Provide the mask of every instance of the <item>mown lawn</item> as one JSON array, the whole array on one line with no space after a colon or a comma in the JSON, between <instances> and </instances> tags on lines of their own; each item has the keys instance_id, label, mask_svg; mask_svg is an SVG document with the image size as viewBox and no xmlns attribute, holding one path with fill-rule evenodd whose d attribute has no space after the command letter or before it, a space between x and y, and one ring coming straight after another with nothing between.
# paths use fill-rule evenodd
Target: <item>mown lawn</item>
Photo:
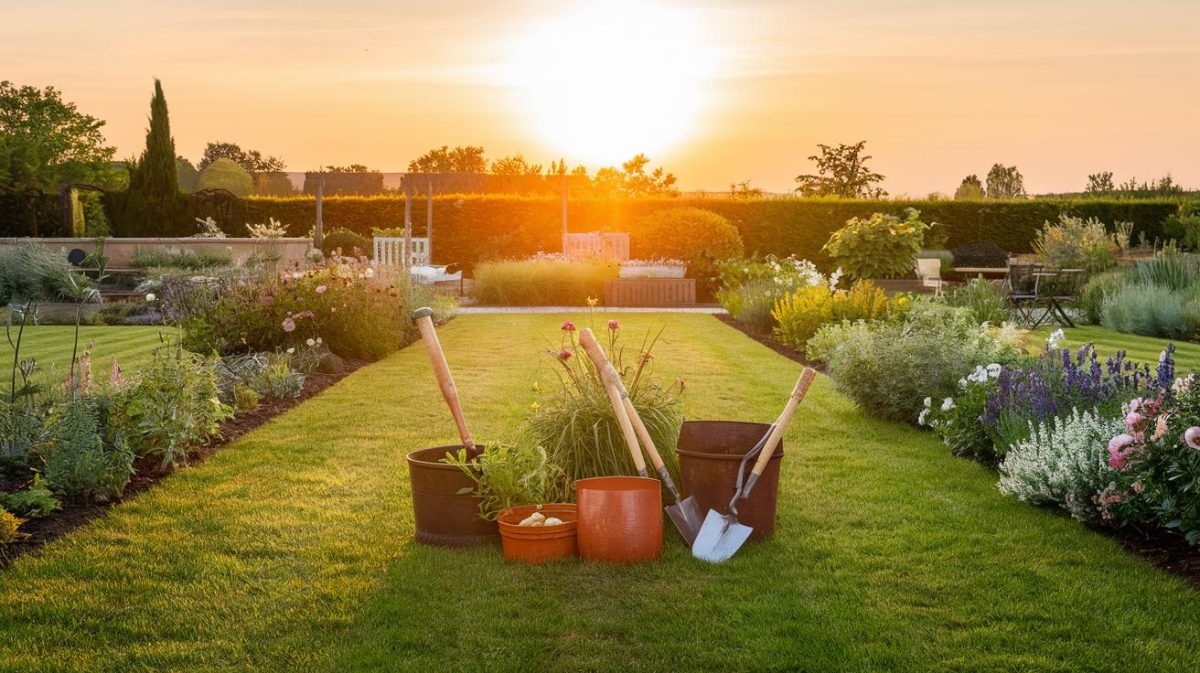
<instances>
[{"instance_id":1,"label":"mown lawn","mask_svg":"<svg viewBox=\"0 0 1200 673\"><path fill-rule=\"evenodd\" d=\"M1125 350L1129 359L1156 364L1161 353L1168 343L1174 343L1176 347L1175 355L1176 367L1179 372L1200 371L1200 344L1120 333L1100 326L1080 326L1075 328L1064 328L1065 339L1064 345L1070 346L1073 350L1089 342L1096 344L1097 351L1103 357L1107 357L1119 350ZM1056 328L1044 326L1031 333L1030 346L1039 347Z\"/></svg>"},{"instance_id":2,"label":"mown lawn","mask_svg":"<svg viewBox=\"0 0 1200 673\"><path fill-rule=\"evenodd\" d=\"M820 377L787 436L777 534L717 567L695 561L669 528L663 561L631 568L568 563L538 568L506 565L497 550L451 551L414 545L404 451L454 441L454 432L419 344L352 376L198 465L0 574L0 671L420 671L447 670L527 671L778 670L838 671L1196 671L1200 665L1200 602L1195 591L1065 517L1001 496L992 471L952 455L928 432L867 418ZM687 379L687 417L770 421L776 416L800 368L708 315L621 315L629 339L666 322L656 361L659 374ZM509 437L535 396L531 384L547 367L543 352L557 342L562 315L461 316L440 332L476 436L487 441Z\"/></svg>"},{"instance_id":3,"label":"mown lawn","mask_svg":"<svg viewBox=\"0 0 1200 673\"><path fill-rule=\"evenodd\" d=\"M93 370L98 377L106 377L111 370L112 360L115 356L123 371L131 372L150 360L154 350L161 346L160 335L174 338L174 330L165 327L123 326L81 326L78 346L81 352L92 342ZM40 371L46 376L55 376L60 382L70 364L74 338L74 327L59 325L26 326L22 341L20 359L36 359ZM0 336L0 379L7 382L14 350L8 340ZM17 327L13 326L9 334L15 342Z\"/></svg>"}]
</instances>

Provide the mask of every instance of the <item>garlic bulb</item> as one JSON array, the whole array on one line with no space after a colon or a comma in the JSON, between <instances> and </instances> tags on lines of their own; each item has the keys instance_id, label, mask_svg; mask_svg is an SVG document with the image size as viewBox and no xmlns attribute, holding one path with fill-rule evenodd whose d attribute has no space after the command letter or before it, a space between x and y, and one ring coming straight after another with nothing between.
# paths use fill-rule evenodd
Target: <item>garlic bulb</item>
<instances>
[{"instance_id":1,"label":"garlic bulb","mask_svg":"<svg viewBox=\"0 0 1200 673\"><path fill-rule=\"evenodd\" d=\"M556 517L550 517L545 519L544 524L546 526L552 526L559 525L563 523L563 521Z\"/></svg>"},{"instance_id":2,"label":"garlic bulb","mask_svg":"<svg viewBox=\"0 0 1200 673\"><path fill-rule=\"evenodd\" d=\"M546 518L541 512L534 512L528 517L521 521L518 525L527 527L532 526L541 526L545 525Z\"/></svg>"}]
</instances>

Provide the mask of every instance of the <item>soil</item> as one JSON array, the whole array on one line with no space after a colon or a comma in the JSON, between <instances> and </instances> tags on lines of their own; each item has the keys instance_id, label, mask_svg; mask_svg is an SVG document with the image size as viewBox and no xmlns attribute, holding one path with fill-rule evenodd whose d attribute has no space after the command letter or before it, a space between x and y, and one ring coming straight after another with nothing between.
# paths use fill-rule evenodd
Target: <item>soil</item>
<instances>
[{"instance_id":1,"label":"soil","mask_svg":"<svg viewBox=\"0 0 1200 673\"><path fill-rule=\"evenodd\" d=\"M19 557L37 550L46 544L107 513L116 504L131 500L152 487L172 472L171 468L163 468L160 461L153 457L144 457L135 462L135 473L126 487L122 497L104 502L78 503L63 502L62 508L46 517L28 519L20 528L23 538L7 545L0 546L0 568L6 567ZM367 363L363 361L346 360L344 370L337 374L313 372L306 376L302 391L297 398L286 400L264 400L256 410L241 413L222 423L218 432L208 443L188 453L188 466L197 464L244 435L317 394ZM26 487L26 482L0 482L0 491L15 491Z\"/></svg>"},{"instance_id":2,"label":"soil","mask_svg":"<svg viewBox=\"0 0 1200 673\"><path fill-rule=\"evenodd\" d=\"M1098 533L1110 536L1118 541L1126 551L1138 555L1153 565L1179 578L1196 590L1200 590L1200 550L1187 544L1180 536L1161 532L1153 532L1148 536L1133 530L1118 530L1102 528L1092 528ZM739 323L726 314L719 314L715 317L782 355L802 364L819 368L805 360L802 353L779 342L771 335L755 331L743 324ZM994 470L996 465L989 465Z\"/></svg>"}]
</instances>

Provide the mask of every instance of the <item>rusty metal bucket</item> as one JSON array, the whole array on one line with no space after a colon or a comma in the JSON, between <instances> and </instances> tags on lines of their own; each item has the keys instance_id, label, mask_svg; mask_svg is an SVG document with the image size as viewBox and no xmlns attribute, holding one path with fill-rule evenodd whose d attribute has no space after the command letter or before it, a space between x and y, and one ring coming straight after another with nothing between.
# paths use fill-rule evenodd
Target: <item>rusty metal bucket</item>
<instances>
[{"instance_id":1,"label":"rusty metal bucket","mask_svg":"<svg viewBox=\"0 0 1200 673\"><path fill-rule=\"evenodd\" d=\"M475 484L459 467L439 462L450 452L462 449L463 445L450 445L417 450L406 454L410 475L416 539L419 543L437 546L456 547L473 547L486 544L500 544L498 523L479 518L479 501L473 494L463 490L474 488Z\"/></svg>"},{"instance_id":2,"label":"rusty metal bucket","mask_svg":"<svg viewBox=\"0 0 1200 673\"><path fill-rule=\"evenodd\" d=\"M742 459L770 429L772 425L765 423L722 421L686 421L682 425L676 451L678 455L683 495L694 497L701 511L714 510L723 515L730 514L728 506L736 487L738 468ZM780 467L784 449L782 439L751 495L738 503L738 518L741 523L754 529L748 540L759 540L773 533L775 524Z\"/></svg>"}]
</instances>

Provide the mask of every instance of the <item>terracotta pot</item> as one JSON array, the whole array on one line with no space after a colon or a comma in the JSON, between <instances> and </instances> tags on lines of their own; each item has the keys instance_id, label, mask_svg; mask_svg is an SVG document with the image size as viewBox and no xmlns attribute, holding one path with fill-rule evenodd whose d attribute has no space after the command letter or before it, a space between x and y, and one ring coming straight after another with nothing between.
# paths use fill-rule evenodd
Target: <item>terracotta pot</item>
<instances>
[{"instance_id":1,"label":"terracotta pot","mask_svg":"<svg viewBox=\"0 0 1200 673\"><path fill-rule=\"evenodd\" d=\"M416 539L418 543L449 547L472 547L499 542L498 524L479 518L479 500L470 492L464 489L474 489L475 483L456 466L439 462L450 452L462 449L462 445L452 445L417 450L406 454L410 475Z\"/></svg>"},{"instance_id":2,"label":"terracotta pot","mask_svg":"<svg viewBox=\"0 0 1200 673\"><path fill-rule=\"evenodd\" d=\"M660 482L654 479L639 477L599 477L576 481L578 520L578 546L580 555L584 560L626 564L640 563L657 559L662 551L663 511Z\"/></svg>"},{"instance_id":3,"label":"terracotta pot","mask_svg":"<svg viewBox=\"0 0 1200 673\"><path fill-rule=\"evenodd\" d=\"M745 422L715 421L687 421L682 424L676 450L679 457L682 495L694 497L701 511L707 513L710 509L728 515L728 504L734 493L740 461L757 443L769 429L769 424ZM749 540L758 540L771 534L775 527L778 487L783 448L782 439L748 499L738 502L739 522L754 529ZM753 462L746 469L748 475Z\"/></svg>"},{"instance_id":4,"label":"terracotta pot","mask_svg":"<svg viewBox=\"0 0 1200 673\"><path fill-rule=\"evenodd\" d=\"M501 536L505 559L509 561L538 564L555 559L574 557L577 551L576 531L577 511L575 504L547 504L543 505L523 505L509 508L501 512L497 519ZM538 510L547 517L556 517L562 520L562 524L538 527L522 526L517 524Z\"/></svg>"}]
</instances>

